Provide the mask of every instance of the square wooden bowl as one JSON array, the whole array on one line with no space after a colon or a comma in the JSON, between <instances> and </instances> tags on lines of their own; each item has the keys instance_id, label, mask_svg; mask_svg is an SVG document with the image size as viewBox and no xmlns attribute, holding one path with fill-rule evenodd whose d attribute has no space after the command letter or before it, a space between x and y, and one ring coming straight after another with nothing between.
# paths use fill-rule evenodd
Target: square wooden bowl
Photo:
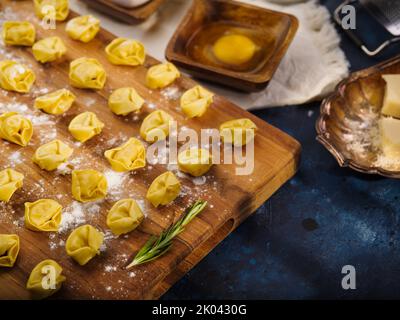
<instances>
[{"instance_id":1,"label":"square wooden bowl","mask_svg":"<svg viewBox=\"0 0 400 320\"><path fill-rule=\"evenodd\" d=\"M262 90L267 86L294 37L298 28L299 23L296 17L288 14L274 11L234 1L224 0L194 0L193 5L189 10L170 41L166 50L166 59L181 67L194 76L239 89L242 91L253 92ZM229 31L229 28L251 33L251 37L261 49L256 63L250 66L235 67L224 65L215 61L201 61L199 47L203 45L203 41L208 41L208 45L212 45L223 34L223 30Z\"/></svg>"},{"instance_id":2,"label":"square wooden bowl","mask_svg":"<svg viewBox=\"0 0 400 320\"><path fill-rule=\"evenodd\" d=\"M125 22L129 24L138 24L143 22L147 19L154 13L155 13L160 6L165 0L153 0L140 6L133 8L126 8L122 6L118 5L114 3L110 0L80 0L85 2L88 6L96 10L105 14L113 17L121 21Z\"/></svg>"}]
</instances>

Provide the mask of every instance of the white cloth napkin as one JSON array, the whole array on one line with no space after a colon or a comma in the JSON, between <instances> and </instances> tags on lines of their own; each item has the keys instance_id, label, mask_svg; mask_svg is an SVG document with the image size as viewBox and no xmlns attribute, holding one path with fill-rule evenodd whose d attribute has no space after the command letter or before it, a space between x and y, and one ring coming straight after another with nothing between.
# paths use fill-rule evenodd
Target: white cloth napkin
<instances>
[{"instance_id":1,"label":"white cloth napkin","mask_svg":"<svg viewBox=\"0 0 400 320\"><path fill-rule=\"evenodd\" d=\"M251 94L241 93L233 89L226 89L206 83L202 83L217 93L225 96L245 109L257 109L267 107L301 104L321 98L334 89L335 85L341 80L348 75L348 63L344 54L339 46L340 38L330 20L330 15L327 9L315 0L292 4L282 5L261 0L242 0L245 2L268 8L293 14L300 20L300 26L298 32L293 42L270 83L266 89L260 92ZM149 54L160 60L165 60L164 55L166 46L185 13L191 5L191 1L183 0L168 0L156 14L143 24L135 26L123 24L96 12L77 0L71 0L71 8L82 14L93 14L101 17L102 26L119 36L135 38L143 42Z\"/></svg>"}]
</instances>

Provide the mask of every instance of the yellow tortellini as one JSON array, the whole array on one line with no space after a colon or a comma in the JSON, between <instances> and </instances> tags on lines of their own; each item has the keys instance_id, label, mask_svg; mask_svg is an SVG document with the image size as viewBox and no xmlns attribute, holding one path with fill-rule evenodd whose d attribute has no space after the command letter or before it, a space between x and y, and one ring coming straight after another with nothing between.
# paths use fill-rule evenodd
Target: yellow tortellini
<instances>
[{"instance_id":1,"label":"yellow tortellini","mask_svg":"<svg viewBox=\"0 0 400 320\"><path fill-rule=\"evenodd\" d=\"M108 150L105 152L105 156L111 165L114 171L123 172L135 170L139 168L143 168L146 164L146 152L143 143L139 140L135 138L131 138L121 146L113 149Z\"/></svg>"},{"instance_id":2,"label":"yellow tortellini","mask_svg":"<svg viewBox=\"0 0 400 320\"><path fill-rule=\"evenodd\" d=\"M146 84L150 89L154 89L163 88L173 83L176 79L180 77L180 73L178 69L171 63L167 62L167 63L156 65L150 68L147 73L146 78Z\"/></svg>"},{"instance_id":3,"label":"yellow tortellini","mask_svg":"<svg viewBox=\"0 0 400 320\"><path fill-rule=\"evenodd\" d=\"M72 173L72 194L75 199L81 202L87 202L99 200L104 198L107 194L107 190L108 186L107 181L104 175L96 170L89 169L87 170L74 170Z\"/></svg>"},{"instance_id":4,"label":"yellow tortellini","mask_svg":"<svg viewBox=\"0 0 400 320\"><path fill-rule=\"evenodd\" d=\"M164 140L168 137L170 128L170 124L173 119L169 114L161 110L158 110L151 113L144 119L140 128L140 134L143 139L148 142L152 142Z\"/></svg>"},{"instance_id":5,"label":"yellow tortellini","mask_svg":"<svg viewBox=\"0 0 400 320\"><path fill-rule=\"evenodd\" d=\"M86 15L84 16L80 16L72 19L67 23L66 28L67 33L72 39L80 41L86 43L92 40L96 36L100 29L100 20L99 20L91 15Z\"/></svg>"},{"instance_id":6,"label":"yellow tortellini","mask_svg":"<svg viewBox=\"0 0 400 320\"><path fill-rule=\"evenodd\" d=\"M27 146L33 134L33 127L31 121L28 119L15 112L8 112L0 115L0 138L19 145L23 146Z\"/></svg>"},{"instance_id":7,"label":"yellow tortellini","mask_svg":"<svg viewBox=\"0 0 400 320\"><path fill-rule=\"evenodd\" d=\"M182 111L186 114L189 118L200 117L205 113L210 105L213 101L213 93L210 92L202 87L198 85L190 89L183 94L180 102Z\"/></svg>"},{"instance_id":8,"label":"yellow tortellini","mask_svg":"<svg viewBox=\"0 0 400 320\"><path fill-rule=\"evenodd\" d=\"M15 192L23 186L24 175L12 169L6 169L1 171L0 172L0 201L8 202L11 198Z\"/></svg>"},{"instance_id":9,"label":"yellow tortellini","mask_svg":"<svg viewBox=\"0 0 400 320\"><path fill-rule=\"evenodd\" d=\"M54 18L58 21L64 21L68 17L69 11L69 0L33 0L34 2L36 15L41 19L46 18L50 19Z\"/></svg>"},{"instance_id":10,"label":"yellow tortellini","mask_svg":"<svg viewBox=\"0 0 400 320\"><path fill-rule=\"evenodd\" d=\"M132 112L136 112L140 110L144 103L143 98L138 94L134 88L127 87L125 88L120 88L114 91L110 96L108 102L109 107L112 112L118 115L123 115L123 116L127 115Z\"/></svg>"},{"instance_id":11,"label":"yellow tortellini","mask_svg":"<svg viewBox=\"0 0 400 320\"><path fill-rule=\"evenodd\" d=\"M38 165L41 169L49 171L55 170L71 156L73 152L73 149L63 142L59 140L54 140L39 147L36 151L32 159L34 163Z\"/></svg>"},{"instance_id":12,"label":"yellow tortellini","mask_svg":"<svg viewBox=\"0 0 400 320\"><path fill-rule=\"evenodd\" d=\"M67 50L65 45L61 38L56 36L48 37L38 41L33 45L32 50L35 59L41 63L45 63L54 61L60 58L65 54Z\"/></svg>"},{"instance_id":13,"label":"yellow tortellini","mask_svg":"<svg viewBox=\"0 0 400 320\"><path fill-rule=\"evenodd\" d=\"M48 259L41 262L35 266L31 273L26 286L27 288L32 294L35 299L43 299L48 297L56 293L62 287L62 283L67 279L62 273L63 269L57 262L53 260Z\"/></svg>"},{"instance_id":14,"label":"yellow tortellini","mask_svg":"<svg viewBox=\"0 0 400 320\"><path fill-rule=\"evenodd\" d=\"M100 134L104 127L104 123L100 121L96 115L92 112L84 112L73 119L70 123L68 128L73 137L77 140L81 142L85 142L90 139L96 135Z\"/></svg>"},{"instance_id":15,"label":"yellow tortellini","mask_svg":"<svg viewBox=\"0 0 400 320\"><path fill-rule=\"evenodd\" d=\"M255 135L255 131L257 130L257 127L252 120L245 118L241 118L243 119L238 119L232 120L225 122L220 125L220 133L222 140L226 143L230 143L236 146L241 146L245 145L249 142L254 139Z\"/></svg>"},{"instance_id":16,"label":"yellow tortellini","mask_svg":"<svg viewBox=\"0 0 400 320\"><path fill-rule=\"evenodd\" d=\"M106 73L103 67L97 59L91 58L82 57L75 60L70 63L70 67L69 76L71 85L77 88L86 89L101 89L104 87L106 80Z\"/></svg>"},{"instance_id":17,"label":"yellow tortellini","mask_svg":"<svg viewBox=\"0 0 400 320\"><path fill-rule=\"evenodd\" d=\"M57 201L50 199L41 199L37 201L32 203L29 202L25 203L25 226L29 229L33 231L43 231L47 232L58 231L62 216L62 207Z\"/></svg>"},{"instance_id":18,"label":"yellow tortellini","mask_svg":"<svg viewBox=\"0 0 400 320\"><path fill-rule=\"evenodd\" d=\"M36 79L36 77L33 71L25 66L14 61L8 60L0 61L0 87L5 90L18 92L21 93L28 93Z\"/></svg>"},{"instance_id":19,"label":"yellow tortellini","mask_svg":"<svg viewBox=\"0 0 400 320\"><path fill-rule=\"evenodd\" d=\"M156 208L160 205L166 205L170 203L177 198L180 192L181 188L180 182L172 172L168 171L159 176L153 181L148 190L146 197Z\"/></svg>"},{"instance_id":20,"label":"yellow tortellini","mask_svg":"<svg viewBox=\"0 0 400 320\"><path fill-rule=\"evenodd\" d=\"M122 234L126 234L132 231L140 225L144 218L142 211L136 201L132 199L124 199L115 203L108 213L107 218L107 225L111 230L114 234L118 236Z\"/></svg>"},{"instance_id":21,"label":"yellow tortellini","mask_svg":"<svg viewBox=\"0 0 400 320\"><path fill-rule=\"evenodd\" d=\"M208 172L212 165L212 157L209 151L205 149L191 148L179 153L178 158L178 166L181 171L189 174L196 177L201 176Z\"/></svg>"},{"instance_id":22,"label":"yellow tortellini","mask_svg":"<svg viewBox=\"0 0 400 320\"><path fill-rule=\"evenodd\" d=\"M130 39L122 38L117 38L112 41L105 49L108 60L113 64L118 65L122 65L137 66L143 64L146 56L145 51L143 44L138 41Z\"/></svg>"},{"instance_id":23,"label":"yellow tortellini","mask_svg":"<svg viewBox=\"0 0 400 320\"><path fill-rule=\"evenodd\" d=\"M100 254L100 248L104 241L104 237L102 233L91 225L83 225L74 230L69 236L66 242L66 253L82 266L88 263L91 259Z\"/></svg>"},{"instance_id":24,"label":"yellow tortellini","mask_svg":"<svg viewBox=\"0 0 400 320\"><path fill-rule=\"evenodd\" d=\"M76 98L73 93L66 89L61 89L56 91L55 91L35 99L34 106L36 109L40 109L49 114L58 115L62 114L69 110Z\"/></svg>"},{"instance_id":25,"label":"yellow tortellini","mask_svg":"<svg viewBox=\"0 0 400 320\"><path fill-rule=\"evenodd\" d=\"M33 24L27 21L7 21L3 23L2 34L3 40L5 44L10 45L31 46L34 44L36 35L35 26L34 28Z\"/></svg>"},{"instance_id":26,"label":"yellow tortellini","mask_svg":"<svg viewBox=\"0 0 400 320\"><path fill-rule=\"evenodd\" d=\"M13 267L18 256L19 251L20 247L20 241L18 236L14 234L0 234L0 267Z\"/></svg>"}]
</instances>

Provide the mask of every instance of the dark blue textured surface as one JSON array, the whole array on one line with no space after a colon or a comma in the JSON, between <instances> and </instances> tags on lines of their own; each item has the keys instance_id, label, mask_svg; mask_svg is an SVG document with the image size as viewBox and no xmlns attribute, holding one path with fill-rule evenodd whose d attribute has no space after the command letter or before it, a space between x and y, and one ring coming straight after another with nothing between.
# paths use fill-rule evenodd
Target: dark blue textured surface
<instances>
[{"instance_id":1,"label":"dark blue textured surface","mask_svg":"<svg viewBox=\"0 0 400 320\"><path fill-rule=\"evenodd\" d=\"M251 217L225 240L195 268L164 295L164 299L258 299L383 298L400 298L400 259L399 244L400 208L398 204L400 195L400 181L359 174L348 169L339 168L335 160L315 139L314 124L319 112L320 103L259 111L256 115L290 134L300 141L303 147L302 164L298 174L280 190ZM399 46L380 59L371 59L362 54L344 35L342 46L351 64L352 70L358 70L372 65L400 51ZM347 264L355 265L357 273L357 289L346 291L341 288L341 268ZM384 32L362 17L358 21L376 32L365 32L364 36L373 44L379 38L388 37ZM332 11L341 1L322 1Z\"/></svg>"}]
</instances>

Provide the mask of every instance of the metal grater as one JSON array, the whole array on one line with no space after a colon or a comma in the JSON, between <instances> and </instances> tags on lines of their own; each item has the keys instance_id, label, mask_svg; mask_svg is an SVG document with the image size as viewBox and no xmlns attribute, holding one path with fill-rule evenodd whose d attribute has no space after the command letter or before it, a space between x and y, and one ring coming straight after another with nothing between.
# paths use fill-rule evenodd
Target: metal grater
<instances>
[{"instance_id":1,"label":"metal grater","mask_svg":"<svg viewBox=\"0 0 400 320\"><path fill-rule=\"evenodd\" d=\"M334 11L334 16L335 20L338 24L349 36L367 55L374 56L378 54L388 47L395 43L400 42L400 0L346 0ZM368 48L355 32L349 29L345 29L342 24L341 13L343 8L348 5L356 4L357 3L361 4L369 13L373 17L391 33L394 37L391 39L384 42L378 47L375 49Z\"/></svg>"},{"instance_id":2,"label":"metal grater","mask_svg":"<svg viewBox=\"0 0 400 320\"><path fill-rule=\"evenodd\" d=\"M400 36L400 0L360 0L360 4L380 23L394 36Z\"/></svg>"}]
</instances>

